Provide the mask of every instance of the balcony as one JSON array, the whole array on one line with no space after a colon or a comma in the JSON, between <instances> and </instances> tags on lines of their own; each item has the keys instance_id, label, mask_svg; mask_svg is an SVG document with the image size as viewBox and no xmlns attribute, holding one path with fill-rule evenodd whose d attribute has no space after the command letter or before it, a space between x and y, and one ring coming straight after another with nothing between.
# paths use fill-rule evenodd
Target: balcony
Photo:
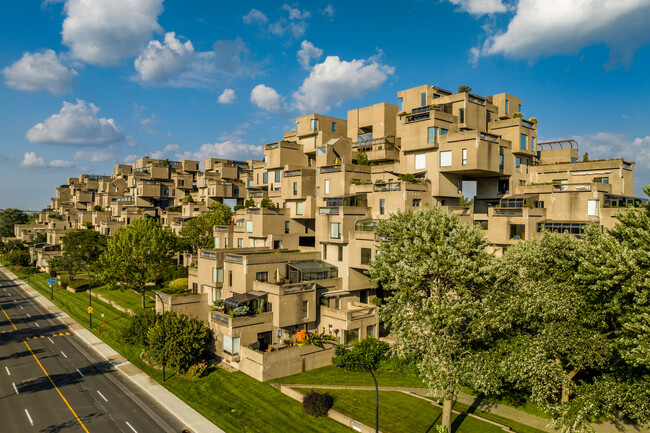
<instances>
[{"instance_id":1,"label":"balcony","mask_svg":"<svg viewBox=\"0 0 650 433\"><path fill-rule=\"evenodd\" d=\"M328 320L346 323L344 329L349 329L359 325L355 323L353 323L366 319L376 318L377 314L377 306L365 304L354 302L349 304L348 309L337 309L321 306L321 315L323 322Z\"/></svg>"},{"instance_id":2,"label":"balcony","mask_svg":"<svg viewBox=\"0 0 650 433\"><path fill-rule=\"evenodd\" d=\"M327 173L340 172L341 170L341 166L339 165L336 165L332 166L320 167L320 173L322 174Z\"/></svg>"},{"instance_id":3,"label":"balcony","mask_svg":"<svg viewBox=\"0 0 650 433\"><path fill-rule=\"evenodd\" d=\"M383 137L377 138L363 139L361 134L358 141L352 143L353 150L362 151L366 152L369 161L373 162L375 161L394 160L399 158L399 150L396 148L394 143L395 137Z\"/></svg>"},{"instance_id":4,"label":"balcony","mask_svg":"<svg viewBox=\"0 0 650 433\"><path fill-rule=\"evenodd\" d=\"M392 182L394 183L379 184L375 184L373 188L373 191L377 192L392 191L399 191L402 189L401 186L401 182Z\"/></svg>"},{"instance_id":5,"label":"balcony","mask_svg":"<svg viewBox=\"0 0 650 433\"><path fill-rule=\"evenodd\" d=\"M338 205L334 207L323 207L319 208L319 214L324 215L338 215L340 212Z\"/></svg>"},{"instance_id":6,"label":"balcony","mask_svg":"<svg viewBox=\"0 0 650 433\"><path fill-rule=\"evenodd\" d=\"M219 311L212 311L210 317L211 321L217 324L231 329L236 328L265 324L271 324L273 320L273 312L270 311L261 313L234 317L227 313Z\"/></svg>"}]
</instances>

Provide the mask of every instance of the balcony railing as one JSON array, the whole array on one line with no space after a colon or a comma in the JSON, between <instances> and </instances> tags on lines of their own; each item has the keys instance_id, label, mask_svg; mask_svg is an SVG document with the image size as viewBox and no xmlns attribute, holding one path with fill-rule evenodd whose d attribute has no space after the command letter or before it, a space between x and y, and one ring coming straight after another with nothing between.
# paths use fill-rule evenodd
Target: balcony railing
<instances>
[{"instance_id":1,"label":"balcony railing","mask_svg":"<svg viewBox=\"0 0 650 433\"><path fill-rule=\"evenodd\" d=\"M527 120L522 119L522 126L529 127L527 128L534 129L535 127L535 123L531 122Z\"/></svg>"},{"instance_id":2,"label":"balcony railing","mask_svg":"<svg viewBox=\"0 0 650 433\"><path fill-rule=\"evenodd\" d=\"M483 133L481 133L480 137L482 141L483 140L492 142L497 143L499 142L499 136Z\"/></svg>"},{"instance_id":3,"label":"balcony railing","mask_svg":"<svg viewBox=\"0 0 650 433\"><path fill-rule=\"evenodd\" d=\"M322 207L319 209L319 213L322 215L326 215L339 214L339 207Z\"/></svg>"},{"instance_id":4,"label":"balcony railing","mask_svg":"<svg viewBox=\"0 0 650 433\"><path fill-rule=\"evenodd\" d=\"M290 177L299 176L303 173L302 172L299 168L299 170L285 171L283 175L285 177Z\"/></svg>"},{"instance_id":5,"label":"balcony railing","mask_svg":"<svg viewBox=\"0 0 650 433\"><path fill-rule=\"evenodd\" d=\"M373 189L375 192L392 191L400 191L401 189L401 182L393 182L395 183L379 184L375 184Z\"/></svg>"},{"instance_id":6,"label":"balcony railing","mask_svg":"<svg viewBox=\"0 0 650 433\"><path fill-rule=\"evenodd\" d=\"M494 215L497 216L522 216L523 214L523 209L521 208L495 208L494 211Z\"/></svg>"},{"instance_id":7,"label":"balcony railing","mask_svg":"<svg viewBox=\"0 0 650 433\"><path fill-rule=\"evenodd\" d=\"M340 172L341 170L341 166L339 165L334 165L336 166L321 167L320 169L320 173L325 173Z\"/></svg>"},{"instance_id":8,"label":"balcony railing","mask_svg":"<svg viewBox=\"0 0 650 433\"><path fill-rule=\"evenodd\" d=\"M372 139L364 140L359 139L357 142L353 142L352 145L353 149L366 151L391 150L395 150L394 144L387 139L387 137L381 137Z\"/></svg>"},{"instance_id":9,"label":"balcony railing","mask_svg":"<svg viewBox=\"0 0 650 433\"><path fill-rule=\"evenodd\" d=\"M247 211L248 214L260 214L261 212L262 211L258 208L248 208Z\"/></svg>"},{"instance_id":10,"label":"balcony railing","mask_svg":"<svg viewBox=\"0 0 650 433\"><path fill-rule=\"evenodd\" d=\"M468 97L468 101L471 102L484 106L486 104L485 100L480 99L470 95Z\"/></svg>"}]
</instances>

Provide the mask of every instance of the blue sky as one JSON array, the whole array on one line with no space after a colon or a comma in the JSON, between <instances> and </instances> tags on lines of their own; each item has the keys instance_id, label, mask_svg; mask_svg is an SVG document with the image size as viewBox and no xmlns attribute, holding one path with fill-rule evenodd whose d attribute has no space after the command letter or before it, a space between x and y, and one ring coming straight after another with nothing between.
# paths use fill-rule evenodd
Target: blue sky
<instances>
[{"instance_id":1,"label":"blue sky","mask_svg":"<svg viewBox=\"0 0 650 433\"><path fill-rule=\"evenodd\" d=\"M523 116L539 118L539 141L574 137L591 158L623 157L636 161L636 194L650 181L650 80L647 72L650 68L650 1L646 0L472 0L316 2L191 2L152 0L31 0L3 3L0 28L0 206L39 209L47 206L56 186L81 173L110 174L113 165L143 156L200 159L207 157L262 158L261 145L281 139L298 115L314 112L345 118L347 110L384 101L396 103L396 91L428 83L452 90L466 83L480 96L504 92L523 98Z\"/></svg>"}]
</instances>

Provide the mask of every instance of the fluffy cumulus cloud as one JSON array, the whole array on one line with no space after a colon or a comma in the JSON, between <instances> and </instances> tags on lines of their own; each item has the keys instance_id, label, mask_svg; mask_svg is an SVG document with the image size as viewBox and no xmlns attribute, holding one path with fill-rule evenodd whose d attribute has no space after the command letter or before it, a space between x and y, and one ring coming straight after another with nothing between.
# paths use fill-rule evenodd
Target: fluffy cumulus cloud
<instances>
[{"instance_id":1,"label":"fluffy cumulus cloud","mask_svg":"<svg viewBox=\"0 0 650 433\"><path fill-rule=\"evenodd\" d=\"M306 20L310 17L310 12L298 9L287 4L284 4L281 9L287 14L276 21L270 23L266 15L262 12L256 9L252 9L242 18L244 23L258 26L261 30L281 37L287 34L296 38L302 37L305 33L307 28L307 24ZM333 15L333 9L331 11Z\"/></svg>"},{"instance_id":2,"label":"fluffy cumulus cloud","mask_svg":"<svg viewBox=\"0 0 650 433\"><path fill-rule=\"evenodd\" d=\"M473 15L482 15L506 12L507 10L506 6L503 4L501 0L448 0L453 4L459 6L460 9Z\"/></svg>"},{"instance_id":3,"label":"fluffy cumulus cloud","mask_svg":"<svg viewBox=\"0 0 650 433\"><path fill-rule=\"evenodd\" d=\"M584 47L596 44L604 44L610 48L610 60L607 66L612 67L619 64L627 67L631 64L635 51L647 43L650 38L650 3L646 0L587 0L575 1L553 0L519 0L515 13L506 30L489 36L483 45L473 50L473 57L492 55L502 55L518 59L534 60L540 57L562 54L574 54Z\"/></svg>"},{"instance_id":4,"label":"fluffy cumulus cloud","mask_svg":"<svg viewBox=\"0 0 650 433\"><path fill-rule=\"evenodd\" d=\"M151 158L164 158L181 159L200 160L208 158L248 159L253 158L259 159L263 152L263 147L259 145L255 145L247 144L237 137L231 137L220 142L202 144L199 149L195 151L185 151L177 144L169 144L162 149L151 154Z\"/></svg>"},{"instance_id":5,"label":"fluffy cumulus cloud","mask_svg":"<svg viewBox=\"0 0 650 433\"><path fill-rule=\"evenodd\" d=\"M94 65L103 66L112 66L117 64L124 58L136 55L149 40L154 32L160 32L161 28L157 21L158 16L163 12L162 0L113 0L107 1L85 0L66 0L64 9L66 17L63 23L63 43L69 47L73 57Z\"/></svg>"},{"instance_id":6,"label":"fluffy cumulus cloud","mask_svg":"<svg viewBox=\"0 0 650 433\"><path fill-rule=\"evenodd\" d=\"M321 13L326 16L330 18L333 18L335 15L335 10L331 5L327 5L324 9L321 10Z\"/></svg>"},{"instance_id":7,"label":"fluffy cumulus cloud","mask_svg":"<svg viewBox=\"0 0 650 433\"><path fill-rule=\"evenodd\" d=\"M218 103L223 104L231 104L235 102L236 100L236 95L234 90L232 89L225 89L222 93L218 98Z\"/></svg>"},{"instance_id":8,"label":"fluffy cumulus cloud","mask_svg":"<svg viewBox=\"0 0 650 433\"><path fill-rule=\"evenodd\" d=\"M75 79L77 72L64 66L59 58L54 51L49 49L41 52L31 53L25 52L20 60L3 69L2 73L8 86L14 89L24 91L47 91L53 94L61 94L72 90L75 85Z\"/></svg>"},{"instance_id":9,"label":"fluffy cumulus cloud","mask_svg":"<svg viewBox=\"0 0 650 433\"><path fill-rule=\"evenodd\" d=\"M69 168L75 165L72 161L59 160L53 160L47 163L44 158L38 155L34 152L25 152L23 160L20 164L20 167L24 169L34 169L57 168Z\"/></svg>"},{"instance_id":10,"label":"fluffy cumulus cloud","mask_svg":"<svg viewBox=\"0 0 650 433\"><path fill-rule=\"evenodd\" d=\"M302 68L308 70L311 68L311 60L314 59L319 60L323 53L323 50L314 46L312 43L304 39L301 44L301 49L297 53L298 61Z\"/></svg>"},{"instance_id":11,"label":"fluffy cumulus cloud","mask_svg":"<svg viewBox=\"0 0 650 433\"><path fill-rule=\"evenodd\" d=\"M78 99L75 104L65 101L59 113L54 114L41 123L37 124L26 133L26 139L31 142L38 143L79 146L101 146L123 142L125 138L121 127L117 126L114 120L109 118L99 118L97 115L100 109L93 104Z\"/></svg>"},{"instance_id":12,"label":"fluffy cumulus cloud","mask_svg":"<svg viewBox=\"0 0 650 433\"><path fill-rule=\"evenodd\" d=\"M338 56L328 56L324 62L315 65L312 69L309 76L305 79L298 91L294 92L293 96L297 109L302 112L325 112L335 105L340 105L345 99L360 98L369 92L378 88L390 75L394 74L394 67L380 63L378 55L367 59L356 59L348 62L340 60Z\"/></svg>"},{"instance_id":13,"label":"fluffy cumulus cloud","mask_svg":"<svg viewBox=\"0 0 650 433\"><path fill-rule=\"evenodd\" d=\"M263 84L258 84L251 92L250 101L262 109L268 111L278 111L282 108L283 100L281 96L274 89Z\"/></svg>"},{"instance_id":14,"label":"fluffy cumulus cloud","mask_svg":"<svg viewBox=\"0 0 650 433\"><path fill-rule=\"evenodd\" d=\"M174 32L169 32L165 34L163 44L155 40L149 42L148 47L134 60L134 65L137 72L137 80L143 83L164 84L187 68L192 62L194 58L194 48L190 40L183 43L177 39Z\"/></svg>"},{"instance_id":15,"label":"fluffy cumulus cloud","mask_svg":"<svg viewBox=\"0 0 650 433\"><path fill-rule=\"evenodd\" d=\"M78 151L74 154L73 159L77 161L91 162L95 163L100 162L106 162L113 161L118 150L115 146L110 146L106 148L95 149L91 151L86 151L82 150Z\"/></svg>"}]
</instances>

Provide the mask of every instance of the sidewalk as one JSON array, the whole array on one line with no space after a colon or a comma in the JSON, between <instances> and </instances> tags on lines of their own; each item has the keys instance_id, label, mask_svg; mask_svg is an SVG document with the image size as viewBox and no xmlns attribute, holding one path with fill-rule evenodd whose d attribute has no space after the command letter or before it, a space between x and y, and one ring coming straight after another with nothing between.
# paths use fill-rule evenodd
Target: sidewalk
<instances>
[{"instance_id":1,"label":"sidewalk","mask_svg":"<svg viewBox=\"0 0 650 433\"><path fill-rule=\"evenodd\" d=\"M503 417L534 428L551 433L559 432L557 430L547 427L549 420L544 418L533 415L509 406L488 401L484 401L474 396L460 392L458 398L459 402L479 410ZM648 430L642 430L632 425L626 424L622 421L618 423L609 421L599 424L591 424L596 433L648 433ZM375 390L374 386L354 386L311 384L281 384L289 388L307 388L330 389L365 390ZM409 393L422 397L428 396L428 388L394 387L384 387L380 386L378 390L385 391L393 391Z\"/></svg>"},{"instance_id":2,"label":"sidewalk","mask_svg":"<svg viewBox=\"0 0 650 433\"><path fill-rule=\"evenodd\" d=\"M226 433L221 429L213 424L167 389L151 378L97 337L61 310L54 304L20 279L5 267L0 264L0 271L18 283L20 288L26 292L50 313L67 326L90 347L94 349L97 353L111 363L112 367L128 378L173 415L193 433Z\"/></svg>"}]
</instances>

